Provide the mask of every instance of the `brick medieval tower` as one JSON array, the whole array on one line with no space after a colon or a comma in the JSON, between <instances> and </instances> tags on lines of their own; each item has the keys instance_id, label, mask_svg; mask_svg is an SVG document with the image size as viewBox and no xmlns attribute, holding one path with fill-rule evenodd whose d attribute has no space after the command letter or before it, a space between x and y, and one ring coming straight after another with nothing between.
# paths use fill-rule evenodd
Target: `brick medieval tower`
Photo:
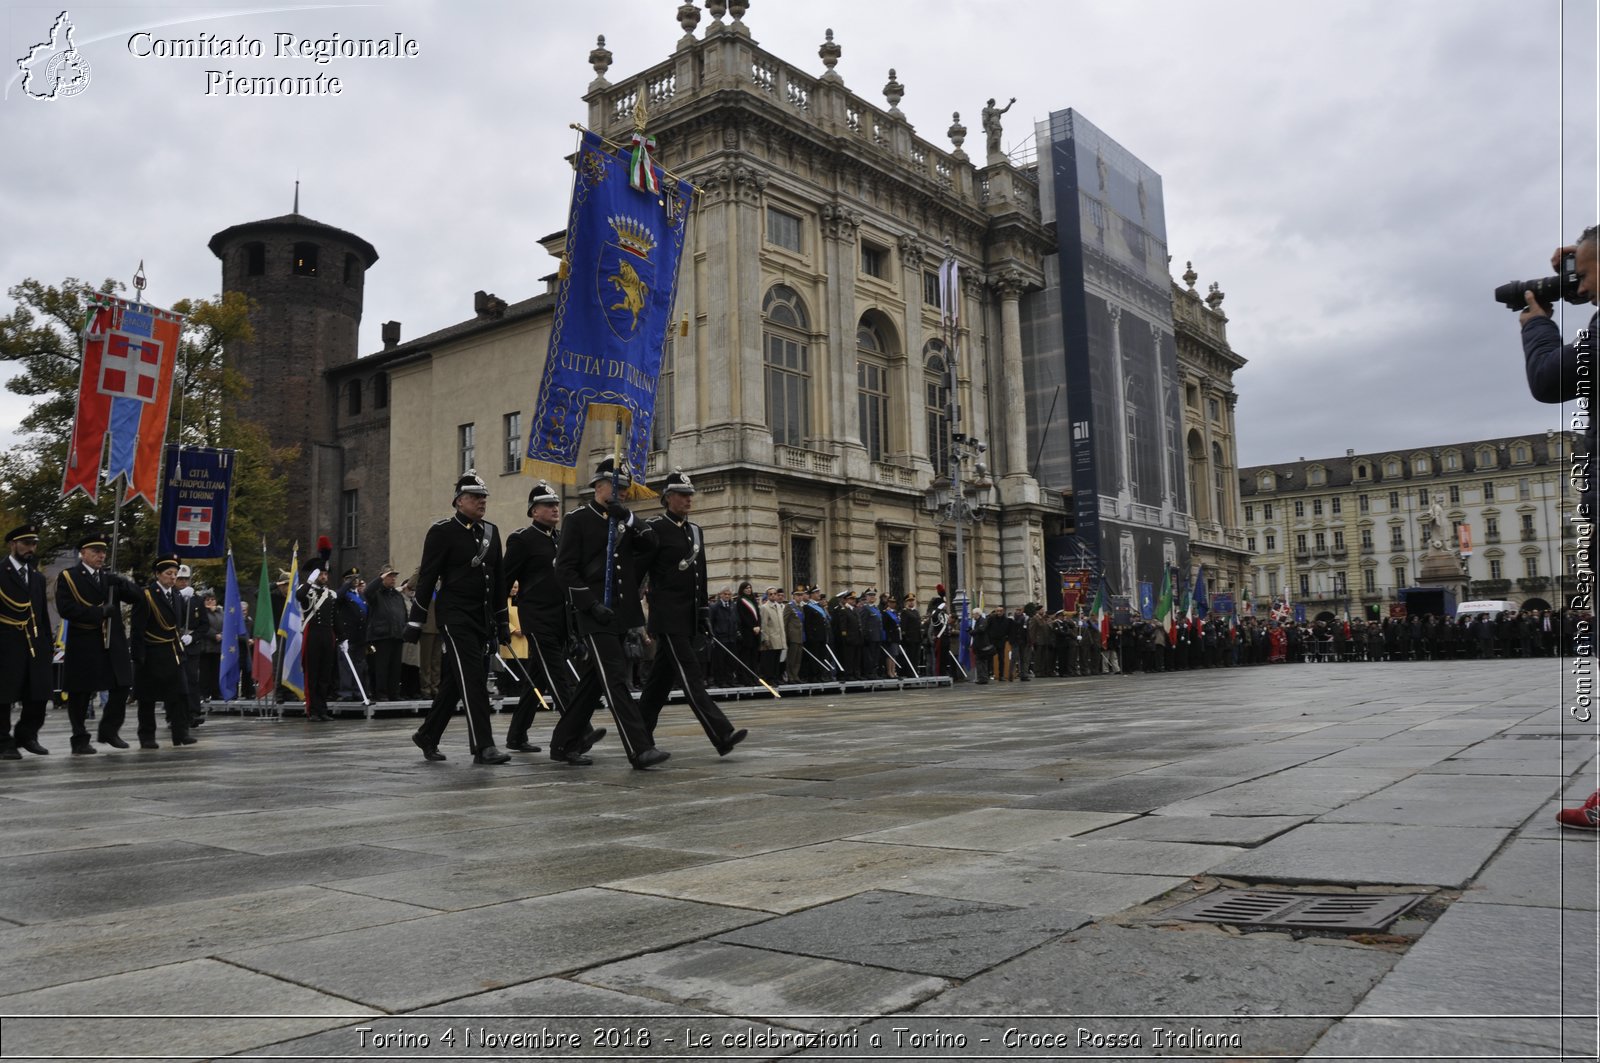
<instances>
[{"instance_id":1,"label":"brick medieval tower","mask_svg":"<svg viewBox=\"0 0 1600 1063\"><path fill-rule=\"evenodd\" d=\"M298 192L295 213L237 225L216 232L207 245L222 262L223 291L240 291L252 300L253 342L230 347L226 357L252 385L246 415L265 426L274 446L300 445L302 454L290 473L287 504L278 532L283 541L299 539L305 553L322 533L340 539L335 525L343 480L340 452L334 441L336 400L325 377L326 370L357 360L365 274L379 256L371 244L356 235L298 214Z\"/></svg>"}]
</instances>

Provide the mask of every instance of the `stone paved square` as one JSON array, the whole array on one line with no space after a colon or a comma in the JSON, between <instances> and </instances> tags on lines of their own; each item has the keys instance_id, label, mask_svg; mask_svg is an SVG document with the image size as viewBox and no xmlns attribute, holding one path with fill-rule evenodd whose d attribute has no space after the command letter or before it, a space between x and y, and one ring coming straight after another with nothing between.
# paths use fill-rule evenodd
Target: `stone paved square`
<instances>
[{"instance_id":1,"label":"stone paved square","mask_svg":"<svg viewBox=\"0 0 1600 1063\"><path fill-rule=\"evenodd\" d=\"M1090 921L1088 915L1044 907L1023 908L900 893L874 891L721 935L720 941L890 968L964 979Z\"/></svg>"},{"instance_id":2,"label":"stone paved square","mask_svg":"<svg viewBox=\"0 0 1600 1063\"><path fill-rule=\"evenodd\" d=\"M128 1010L153 1017L114 1049L212 1058L245 1051L356 1059L354 1028L377 1009L387 1029L463 1014L524 1029L611 1013L663 1037L681 1037L686 1022L802 1029L825 1022L800 1010L856 1009L872 1029L948 1015L1000 1036L1013 1012L1227 1013L1254 1051L1456 1051L1464 1010L1494 975L1477 967L1499 955L1533 995L1500 1003L1542 1008L1557 980L1548 954L1594 938L1598 839L1557 829L1553 812L1594 790L1594 742L1558 712L1559 661L1451 665L1306 665L729 704L753 737L732 756L718 759L681 705L665 713L658 737L674 758L655 772L631 772L609 739L586 769L521 754L505 769L470 765L456 725L444 764L424 764L408 741L417 717L400 713L317 726L213 715L194 747L1 761L0 1016ZM1211 874L1312 886L1443 885L1443 915L1406 946L1120 924L1128 910L1175 892L1192 897ZM1532 1021L1477 1034L1483 1050L1504 1057L1550 1050L1553 1026ZM48 1042L8 1020L6 1045L115 1058L87 1018L70 1040ZM1378 1005L1436 1011L1427 1022L1247 1020L1268 1011L1365 1015ZM261 1000L310 1018L217 1020L202 1028L169 1019L202 1005L216 1014L248 1012ZM64 719L53 712L43 738L65 751Z\"/></svg>"}]
</instances>

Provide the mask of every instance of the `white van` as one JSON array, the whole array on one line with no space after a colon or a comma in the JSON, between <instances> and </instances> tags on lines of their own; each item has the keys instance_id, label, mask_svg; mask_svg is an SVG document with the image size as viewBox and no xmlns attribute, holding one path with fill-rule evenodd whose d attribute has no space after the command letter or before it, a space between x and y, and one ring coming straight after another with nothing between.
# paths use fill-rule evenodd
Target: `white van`
<instances>
[{"instance_id":1,"label":"white van","mask_svg":"<svg viewBox=\"0 0 1600 1063\"><path fill-rule=\"evenodd\" d=\"M1503 600L1476 600L1459 603L1456 612L1457 618L1475 615L1489 615L1497 617L1504 612L1516 612L1521 608L1514 602Z\"/></svg>"}]
</instances>

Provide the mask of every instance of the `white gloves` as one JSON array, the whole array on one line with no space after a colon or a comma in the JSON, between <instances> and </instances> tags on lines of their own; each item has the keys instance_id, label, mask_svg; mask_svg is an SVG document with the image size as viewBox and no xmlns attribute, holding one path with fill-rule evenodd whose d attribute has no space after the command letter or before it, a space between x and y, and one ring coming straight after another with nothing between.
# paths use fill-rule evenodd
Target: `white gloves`
<instances>
[{"instance_id":1,"label":"white gloves","mask_svg":"<svg viewBox=\"0 0 1600 1063\"><path fill-rule=\"evenodd\" d=\"M348 653L349 648L349 644L348 640L341 640L339 644L339 649L344 653Z\"/></svg>"},{"instance_id":2,"label":"white gloves","mask_svg":"<svg viewBox=\"0 0 1600 1063\"><path fill-rule=\"evenodd\" d=\"M193 635L186 633L181 636L180 641L184 647L188 647L193 642Z\"/></svg>"},{"instance_id":3,"label":"white gloves","mask_svg":"<svg viewBox=\"0 0 1600 1063\"><path fill-rule=\"evenodd\" d=\"M192 598L194 592L192 587L185 587L180 590L180 594L184 599Z\"/></svg>"}]
</instances>

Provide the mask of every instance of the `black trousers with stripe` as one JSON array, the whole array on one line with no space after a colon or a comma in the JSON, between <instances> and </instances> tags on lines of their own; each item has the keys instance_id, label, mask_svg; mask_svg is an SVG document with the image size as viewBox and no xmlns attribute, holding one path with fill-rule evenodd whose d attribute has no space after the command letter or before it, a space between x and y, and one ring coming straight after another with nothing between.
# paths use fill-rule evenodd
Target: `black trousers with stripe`
<instances>
[{"instance_id":1,"label":"black trousers with stripe","mask_svg":"<svg viewBox=\"0 0 1600 1063\"><path fill-rule=\"evenodd\" d=\"M520 678L531 683L530 687L522 696L512 716L507 734L507 743L513 745L526 742L536 711L541 706L535 688L543 694L551 708L559 714L564 714L574 692L572 674L568 669L565 646L530 635L527 640L529 655L525 658L519 658L510 666Z\"/></svg>"},{"instance_id":2,"label":"black trousers with stripe","mask_svg":"<svg viewBox=\"0 0 1600 1063\"><path fill-rule=\"evenodd\" d=\"M656 655L649 675L642 689L638 703L639 711L646 733L654 744L653 737L660 713L669 696L675 682L680 682L691 710L714 746L721 746L735 728L707 691L698 655L694 650L690 636L679 634L659 634Z\"/></svg>"},{"instance_id":3,"label":"black trousers with stripe","mask_svg":"<svg viewBox=\"0 0 1600 1063\"><path fill-rule=\"evenodd\" d=\"M465 703L470 751L475 755L495 743L491 726L485 636L470 631L454 632L441 628L438 637L443 650L439 689L428 714L417 733L429 745L438 746L459 702Z\"/></svg>"},{"instance_id":4,"label":"black trousers with stripe","mask_svg":"<svg viewBox=\"0 0 1600 1063\"><path fill-rule=\"evenodd\" d=\"M620 636L609 632L598 632L584 637L590 656L577 686L551 737L551 753L560 753L580 742L590 729L592 717L603 696L615 721L625 754L631 762L652 744L629 688L630 663L626 657Z\"/></svg>"}]
</instances>

